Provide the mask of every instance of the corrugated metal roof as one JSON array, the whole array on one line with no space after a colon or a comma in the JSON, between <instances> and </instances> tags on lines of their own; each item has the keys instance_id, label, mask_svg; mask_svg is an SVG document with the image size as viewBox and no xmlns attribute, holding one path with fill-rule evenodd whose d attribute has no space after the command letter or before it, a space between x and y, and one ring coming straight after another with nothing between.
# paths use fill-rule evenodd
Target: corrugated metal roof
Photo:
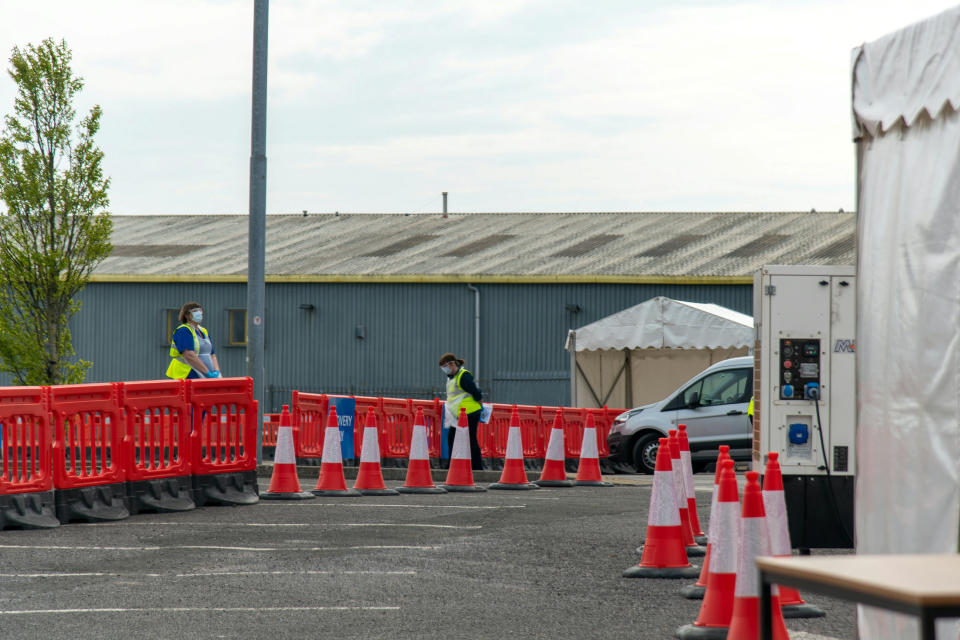
<instances>
[{"instance_id":1,"label":"corrugated metal roof","mask_svg":"<svg viewBox=\"0 0 960 640\"><path fill-rule=\"evenodd\" d=\"M588 282L592 281L681 282L744 281L764 264L846 265L856 261L853 237L856 222L854 212L794 212L726 213L708 212L655 212L651 213L516 213L434 214L341 214L271 215L267 217L266 274L270 280L353 281L497 281ZM117 250L94 271L95 280L243 280L247 266L248 218L244 215L115 215L112 240ZM170 242L172 228L178 238L189 238L178 256Z\"/></svg>"}]
</instances>

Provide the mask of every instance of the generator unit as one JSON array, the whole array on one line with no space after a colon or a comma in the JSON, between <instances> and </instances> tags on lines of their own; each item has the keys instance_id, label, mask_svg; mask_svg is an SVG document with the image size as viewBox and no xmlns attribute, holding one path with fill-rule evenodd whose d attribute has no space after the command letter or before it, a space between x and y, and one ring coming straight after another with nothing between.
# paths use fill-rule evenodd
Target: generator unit
<instances>
[{"instance_id":1,"label":"generator unit","mask_svg":"<svg viewBox=\"0 0 960 640\"><path fill-rule=\"evenodd\" d=\"M768 452L779 452L791 540L795 548L854 548L854 483L856 464L855 330L856 326L856 283L854 267L795 266L767 265L756 272L754 279L754 314L756 333L754 376L753 469L763 474Z\"/></svg>"}]
</instances>

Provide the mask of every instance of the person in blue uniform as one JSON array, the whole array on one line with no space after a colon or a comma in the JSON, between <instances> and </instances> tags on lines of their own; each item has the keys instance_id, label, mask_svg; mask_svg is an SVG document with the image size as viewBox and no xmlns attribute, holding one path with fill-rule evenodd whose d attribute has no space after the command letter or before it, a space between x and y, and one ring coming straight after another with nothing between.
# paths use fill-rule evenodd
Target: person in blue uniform
<instances>
[{"instance_id":1,"label":"person in blue uniform","mask_svg":"<svg viewBox=\"0 0 960 640\"><path fill-rule=\"evenodd\" d=\"M196 302L187 302L180 310L179 319L181 323L173 334L169 352L171 360L166 372L167 377L176 379L215 378L220 377L220 368L209 332L200 324L204 318L202 306Z\"/></svg>"}]
</instances>

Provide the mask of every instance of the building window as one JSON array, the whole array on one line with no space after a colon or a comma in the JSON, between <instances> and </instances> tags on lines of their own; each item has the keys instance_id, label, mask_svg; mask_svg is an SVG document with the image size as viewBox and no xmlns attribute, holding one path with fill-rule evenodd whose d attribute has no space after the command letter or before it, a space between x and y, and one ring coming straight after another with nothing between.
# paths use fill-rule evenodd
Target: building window
<instances>
[{"instance_id":1,"label":"building window","mask_svg":"<svg viewBox=\"0 0 960 640\"><path fill-rule=\"evenodd\" d=\"M228 309L228 321L229 325L228 344L232 346L243 346L247 344L247 324L246 309Z\"/></svg>"},{"instance_id":2,"label":"building window","mask_svg":"<svg viewBox=\"0 0 960 640\"><path fill-rule=\"evenodd\" d=\"M180 325L179 316L180 308L172 309L165 309L165 336L164 343L165 347L171 343L176 328Z\"/></svg>"}]
</instances>

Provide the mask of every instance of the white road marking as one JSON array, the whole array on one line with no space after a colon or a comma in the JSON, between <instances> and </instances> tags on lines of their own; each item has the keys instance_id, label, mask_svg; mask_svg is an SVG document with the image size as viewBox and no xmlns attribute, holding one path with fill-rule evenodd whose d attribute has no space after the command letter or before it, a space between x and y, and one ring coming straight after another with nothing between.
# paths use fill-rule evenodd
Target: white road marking
<instances>
[{"instance_id":1,"label":"white road marking","mask_svg":"<svg viewBox=\"0 0 960 640\"><path fill-rule=\"evenodd\" d=\"M415 545L365 545L334 547L234 547L206 545L181 545L159 546L123 547L115 546L67 546L45 545L0 545L0 549L66 550L91 551L154 551L178 549L187 550L216 550L260 552L274 552L281 551L286 552L356 550L439 550L441 546Z\"/></svg>"},{"instance_id":2,"label":"white road marking","mask_svg":"<svg viewBox=\"0 0 960 640\"><path fill-rule=\"evenodd\" d=\"M320 606L316 607L244 607L224 608L212 607L134 608L101 608L79 609L53 609L0 611L0 615L31 615L109 613L182 613L205 612L252 612L259 613L263 612L326 611L400 611L400 606Z\"/></svg>"},{"instance_id":3,"label":"white road marking","mask_svg":"<svg viewBox=\"0 0 960 640\"><path fill-rule=\"evenodd\" d=\"M301 571L251 571L184 573L172 574L144 573L140 574L126 573L87 572L83 573L25 573L21 574L5 573L0 573L0 578L23 579L80 577L117 577L180 578L203 577L232 576L286 575L416 575L416 571L354 571L348 570L336 571L314 570L303 570Z\"/></svg>"},{"instance_id":4,"label":"white road marking","mask_svg":"<svg viewBox=\"0 0 960 640\"><path fill-rule=\"evenodd\" d=\"M219 522L131 522L126 521L122 522L88 523L81 526L101 527L116 526L126 527L135 526L179 526L191 528L202 526L227 527L310 527L314 528L331 527L384 527L417 528L458 529L481 529L482 525L453 525L406 523L241 523Z\"/></svg>"},{"instance_id":5,"label":"white road marking","mask_svg":"<svg viewBox=\"0 0 960 640\"><path fill-rule=\"evenodd\" d=\"M358 507L432 509L494 510L499 509L523 509L525 505L479 506L475 505L427 505L405 504L396 504L345 502L326 503L310 501L282 502L261 501L256 506L273 506L322 507ZM549 498L555 500L559 498Z\"/></svg>"}]
</instances>

